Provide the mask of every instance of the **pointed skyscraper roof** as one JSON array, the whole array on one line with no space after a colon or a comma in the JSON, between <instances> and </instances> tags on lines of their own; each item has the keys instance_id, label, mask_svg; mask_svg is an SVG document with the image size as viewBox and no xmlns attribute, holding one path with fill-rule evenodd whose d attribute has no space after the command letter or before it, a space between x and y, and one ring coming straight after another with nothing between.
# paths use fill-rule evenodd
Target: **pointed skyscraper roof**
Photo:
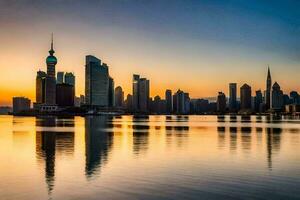
<instances>
[{"instance_id":1,"label":"pointed skyscraper roof","mask_svg":"<svg viewBox=\"0 0 300 200\"><path fill-rule=\"evenodd\" d=\"M268 64L268 77L271 77L270 68Z\"/></svg>"},{"instance_id":2,"label":"pointed skyscraper roof","mask_svg":"<svg viewBox=\"0 0 300 200\"><path fill-rule=\"evenodd\" d=\"M53 32L51 35L51 50L50 48L49 52L52 57L55 52L53 48Z\"/></svg>"}]
</instances>

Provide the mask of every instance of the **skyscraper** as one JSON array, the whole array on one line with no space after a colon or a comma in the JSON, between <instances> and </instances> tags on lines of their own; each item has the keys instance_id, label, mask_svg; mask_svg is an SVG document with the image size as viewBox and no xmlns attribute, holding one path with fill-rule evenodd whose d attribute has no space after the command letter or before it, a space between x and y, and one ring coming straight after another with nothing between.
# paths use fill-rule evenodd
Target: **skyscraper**
<instances>
[{"instance_id":1,"label":"skyscraper","mask_svg":"<svg viewBox=\"0 0 300 200\"><path fill-rule=\"evenodd\" d=\"M223 92L219 92L217 98L217 111L222 113L226 111L226 97L224 93Z\"/></svg>"},{"instance_id":2,"label":"skyscraper","mask_svg":"<svg viewBox=\"0 0 300 200\"><path fill-rule=\"evenodd\" d=\"M147 112L149 111L149 101L150 91L149 80L145 78L140 78L140 76L135 74L133 76L133 109L134 111Z\"/></svg>"},{"instance_id":3,"label":"skyscraper","mask_svg":"<svg viewBox=\"0 0 300 200\"><path fill-rule=\"evenodd\" d=\"M55 83L60 84L64 83L64 72L57 72L57 82Z\"/></svg>"},{"instance_id":4,"label":"skyscraper","mask_svg":"<svg viewBox=\"0 0 300 200\"><path fill-rule=\"evenodd\" d=\"M229 110L232 111L236 111L237 107L237 84L235 83L229 83Z\"/></svg>"},{"instance_id":5,"label":"skyscraper","mask_svg":"<svg viewBox=\"0 0 300 200\"><path fill-rule=\"evenodd\" d=\"M241 107L241 110L250 110L251 108L251 87L249 85L245 84L240 88Z\"/></svg>"},{"instance_id":6,"label":"skyscraper","mask_svg":"<svg viewBox=\"0 0 300 200\"><path fill-rule=\"evenodd\" d=\"M133 106L133 110L137 111L139 107L139 83L140 75L138 75L134 74L133 77L133 88L132 92L133 96L133 103L132 101L133 105L131 106Z\"/></svg>"},{"instance_id":7,"label":"skyscraper","mask_svg":"<svg viewBox=\"0 0 300 200\"><path fill-rule=\"evenodd\" d=\"M108 106L109 80L108 67L104 62L101 66L101 60L93 56L89 55L87 57L86 55L85 76L85 103L90 106L99 106L103 107Z\"/></svg>"},{"instance_id":8,"label":"skyscraper","mask_svg":"<svg viewBox=\"0 0 300 200\"><path fill-rule=\"evenodd\" d=\"M114 103L114 95L115 97L114 92L114 82L113 78L109 76L109 84L108 95L109 107L113 107L115 106Z\"/></svg>"},{"instance_id":9,"label":"skyscraper","mask_svg":"<svg viewBox=\"0 0 300 200\"><path fill-rule=\"evenodd\" d=\"M283 106L283 92L280 88L279 84L276 82L275 82L272 87L272 109L276 111L277 109L278 111L282 110Z\"/></svg>"},{"instance_id":10,"label":"skyscraper","mask_svg":"<svg viewBox=\"0 0 300 200\"><path fill-rule=\"evenodd\" d=\"M254 103L254 107L256 112L262 112L263 110L263 105L262 107L263 103L263 96L261 90L258 90L257 89L255 98Z\"/></svg>"},{"instance_id":11,"label":"skyscraper","mask_svg":"<svg viewBox=\"0 0 300 200\"><path fill-rule=\"evenodd\" d=\"M270 69L268 66L268 73L266 83L266 87L265 100L266 108L267 110L271 108L271 91L272 83L270 71Z\"/></svg>"},{"instance_id":12,"label":"skyscraper","mask_svg":"<svg viewBox=\"0 0 300 200\"><path fill-rule=\"evenodd\" d=\"M168 113L172 113L173 107L172 95L172 91L170 90L166 90L165 92L166 106L166 112Z\"/></svg>"},{"instance_id":13,"label":"skyscraper","mask_svg":"<svg viewBox=\"0 0 300 200\"><path fill-rule=\"evenodd\" d=\"M66 72L64 75L64 83L71 85L75 87L75 77L73 73L71 72Z\"/></svg>"},{"instance_id":14,"label":"skyscraper","mask_svg":"<svg viewBox=\"0 0 300 200\"><path fill-rule=\"evenodd\" d=\"M45 103L45 96L46 78L47 74L43 71L40 71L40 69L37 73L36 80L36 102L37 104L41 104Z\"/></svg>"},{"instance_id":15,"label":"skyscraper","mask_svg":"<svg viewBox=\"0 0 300 200\"><path fill-rule=\"evenodd\" d=\"M56 103L56 78L55 67L57 63L57 59L54 55L55 52L53 48L53 37L52 35L51 48L49 51L49 53L50 55L46 58L47 70L45 96L45 103L48 105L55 105Z\"/></svg>"},{"instance_id":16,"label":"skyscraper","mask_svg":"<svg viewBox=\"0 0 300 200\"><path fill-rule=\"evenodd\" d=\"M149 87L149 80L148 80L145 78L141 78L139 81L139 111L144 112L148 112L149 110L149 98L150 94Z\"/></svg>"},{"instance_id":17,"label":"skyscraper","mask_svg":"<svg viewBox=\"0 0 300 200\"><path fill-rule=\"evenodd\" d=\"M124 93L121 86L117 86L115 89L115 106L121 108L119 107L123 107L124 101Z\"/></svg>"}]
</instances>

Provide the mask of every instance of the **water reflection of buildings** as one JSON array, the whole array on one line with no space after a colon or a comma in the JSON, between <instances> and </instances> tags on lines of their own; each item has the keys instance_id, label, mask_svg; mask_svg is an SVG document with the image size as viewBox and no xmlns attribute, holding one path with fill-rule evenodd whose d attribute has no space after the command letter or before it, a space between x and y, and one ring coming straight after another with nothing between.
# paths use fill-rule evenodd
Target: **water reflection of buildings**
<instances>
[{"instance_id":1,"label":"water reflection of buildings","mask_svg":"<svg viewBox=\"0 0 300 200\"><path fill-rule=\"evenodd\" d=\"M226 136L229 131L229 146L230 150L237 150L238 141L241 145L241 149L246 153L251 151L253 140L255 138L257 143L261 143L262 138L261 133L265 133L266 143L268 168L272 170L272 163L273 155L279 152L280 148L281 138L282 129L278 127L272 127L274 123L280 123L280 120L276 117L267 117L263 118L260 116L255 118L255 122L257 123L255 128L251 127L249 123L254 124L254 120L249 116L242 116L240 121L232 116L231 115L228 121L222 116L217 118L218 124L217 128L218 136L218 145L221 150L227 147L226 140ZM261 126L263 123L271 127L263 128ZM254 129L256 133L256 137L253 138ZM238 140L238 136L240 136L240 140Z\"/></svg>"},{"instance_id":2,"label":"water reflection of buildings","mask_svg":"<svg viewBox=\"0 0 300 200\"><path fill-rule=\"evenodd\" d=\"M142 153L146 153L147 150L149 145L149 128L150 130L149 121L149 116L145 116L141 117L137 116L133 116L133 123L132 127L133 135L133 153L136 155L138 155Z\"/></svg>"},{"instance_id":3,"label":"water reflection of buildings","mask_svg":"<svg viewBox=\"0 0 300 200\"><path fill-rule=\"evenodd\" d=\"M36 118L36 127L41 129L40 131L36 131L36 155L39 162L45 162L45 177L48 189L48 192L50 195L54 187L55 181L55 159L56 153L70 155L74 154L74 131L64 132L57 130L50 130L56 127L62 127L66 126L70 127L74 127L74 119L70 119L66 121L64 120L60 120L54 117L49 118Z\"/></svg>"},{"instance_id":4,"label":"water reflection of buildings","mask_svg":"<svg viewBox=\"0 0 300 200\"><path fill-rule=\"evenodd\" d=\"M187 125L182 125L182 123L187 122L189 122L189 116L177 116L173 117L169 116L166 116L165 121L166 141L167 146L169 146L174 143L175 143L177 148L183 147L183 146L187 144L188 133L190 129L191 128Z\"/></svg>"},{"instance_id":5,"label":"water reflection of buildings","mask_svg":"<svg viewBox=\"0 0 300 200\"><path fill-rule=\"evenodd\" d=\"M94 117L85 117L85 136L86 160L85 173L87 178L92 178L100 170L102 165L106 163L108 158L108 153L109 153L113 143L113 133L106 130L110 127L110 119L105 116L98 116Z\"/></svg>"}]
</instances>

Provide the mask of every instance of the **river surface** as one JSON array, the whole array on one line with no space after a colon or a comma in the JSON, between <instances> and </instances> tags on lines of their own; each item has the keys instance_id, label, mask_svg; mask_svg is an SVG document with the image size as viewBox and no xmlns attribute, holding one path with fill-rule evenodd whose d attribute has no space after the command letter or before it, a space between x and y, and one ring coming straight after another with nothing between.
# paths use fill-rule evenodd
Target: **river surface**
<instances>
[{"instance_id":1,"label":"river surface","mask_svg":"<svg viewBox=\"0 0 300 200\"><path fill-rule=\"evenodd\" d=\"M61 200L78 199L96 199L111 200L128 199L132 200L173 199L177 200L192 199L300 199L300 119L257 116L246 117L236 116L159 116L137 117L130 116L108 117L101 116L64 118L46 117L41 118L27 117L0 116L0 200L10 200L57 199Z\"/></svg>"}]
</instances>

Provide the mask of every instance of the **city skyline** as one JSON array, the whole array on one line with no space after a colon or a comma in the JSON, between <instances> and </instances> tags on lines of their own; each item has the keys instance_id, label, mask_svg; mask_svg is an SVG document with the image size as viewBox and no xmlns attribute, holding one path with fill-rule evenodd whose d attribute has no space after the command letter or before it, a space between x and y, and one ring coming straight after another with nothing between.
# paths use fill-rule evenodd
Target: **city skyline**
<instances>
[{"instance_id":1,"label":"city skyline","mask_svg":"<svg viewBox=\"0 0 300 200\"><path fill-rule=\"evenodd\" d=\"M218 91L223 91L228 97L228 83L233 82L237 83L238 88L245 83L251 85L253 95L256 90L265 88L266 69L269 63L272 73L272 79L279 83L284 93L288 93L293 90L300 91L298 81L299 67L299 12L297 12L297 2L292 1L285 4L278 2L274 4L272 14L267 7L268 3L263 1L254 5L239 2L229 3L222 0L218 3L203 1L199 3L191 2L194 8L190 8L188 3L182 6L180 1L176 1L171 5L154 1L145 5L134 1L129 1L125 3L95 2L91 13L84 17L80 14L79 9L85 11L93 6L77 1L73 4L67 3L59 3L59 9L44 8L48 5L39 1L33 2L37 7L29 7L23 3L1 1L2 14L6 20L0 20L0 24L4 30L0 35L1 44L0 51L1 58L0 65L2 70L0 82L0 105L11 105L12 96L25 96L31 99L35 99L35 81L36 71L46 68L45 58L49 49L49 38L52 31L55 35L55 54L58 59L56 70L73 72L76 77L76 95L84 94L84 68L85 56L91 54L105 61L110 67L110 71L116 86L121 85L124 91L124 96L131 92L131 76L136 73L151 80L150 93L151 98L157 95L163 97L166 89L174 91L178 89L188 92L192 98L207 97L215 97ZM158 14L165 5L170 9L164 13ZM166 24L173 19L177 19L178 25L177 29L174 23ZM16 9L21 10L13 16L11 11ZM32 12L32 17L25 17L26 12ZM220 33L218 30L223 28L231 30ZM105 11L100 14L95 12L96 8ZM220 16L223 16L225 20L219 23ZM61 12L70 9L74 9L69 13ZM147 14L142 13L149 9L153 10ZM175 14L184 12L177 18ZM44 13L40 14L39 9L43 9ZM198 10L205 10L199 14ZM127 21L122 20L126 16ZM188 28L192 30L183 31Z\"/></svg>"}]
</instances>

